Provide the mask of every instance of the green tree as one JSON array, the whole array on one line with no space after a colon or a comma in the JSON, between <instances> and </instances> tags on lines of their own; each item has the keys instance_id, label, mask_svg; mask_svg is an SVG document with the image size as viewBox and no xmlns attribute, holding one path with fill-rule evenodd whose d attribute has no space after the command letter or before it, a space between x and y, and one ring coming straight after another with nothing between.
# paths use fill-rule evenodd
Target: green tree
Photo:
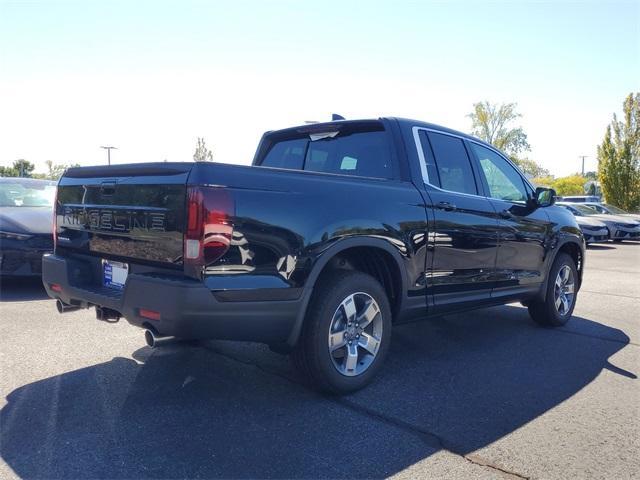
<instances>
[{"instance_id":1,"label":"green tree","mask_svg":"<svg viewBox=\"0 0 640 480\"><path fill-rule=\"evenodd\" d=\"M509 103L497 105L486 101L473 104L473 112L467 115L472 121L472 134L501 150L510 156L516 156L523 152L530 151L530 146L527 140L527 136L521 126L514 127L513 122L522 116L516 110L517 103Z\"/></svg>"},{"instance_id":2,"label":"green tree","mask_svg":"<svg viewBox=\"0 0 640 480\"><path fill-rule=\"evenodd\" d=\"M205 142L204 138L198 137L197 140L197 144L196 149L193 156L194 161L198 162L199 161L213 161L212 151L207 148Z\"/></svg>"},{"instance_id":3,"label":"green tree","mask_svg":"<svg viewBox=\"0 0 640 480\"><path fill-rule=\"evenodd\" d=\"M24 159L18 159L13 164L13 168L18 172L20 177L30 177L32 173L35 168L34 164Z\"/></svg>"},{"instance_id":4,"label":"green tree","mask_svg":"<svg viewBox=\"0 0 640 480\"><path fill-rule=\"evenodd\" d=\"M13 177L17 176L15 170L11 167L0 166L0 177Z\"/></svg>"},{"instance_id":5,"label":"green tree","mask_svg":"<svg viewBox=\"0 0 640 480\"><path fill-rule=\"evenodd\" d=\"M47 173L43 174L43 178L51 180L56 180L60 178L67 168L78 167L81 165L77 164L56 164L50 160L46 160L45 163L47 167Z\"/></svg>"},{"instance_id":6,"label":"green tree","mask_svg":"<svg viewBox=\"0 0 640 480\"><path fill-rule=\"evenodd\" d=\"M611 123L607 126L602 144L598 146L599 179L604 196L608 202L627 210L634 211L640 206L640 93L630 93L623 102L623 119L619 120L615 113Z\"/></svg>"},{"instance_id":7,"label":"green tree","mask_svg":"<svg viewBox=\"0 0 640 480\"><path fill-rule=\"evenodd\" d=\"M551 184L551 188L555 190L557 194L561 196L574 195L585 195L584 186L588 179L580 175L576 174L555 179Z\"/></svg>"},{"instance_id":8,"label":"green tree","mask_svg":"<svg viewBox=\"0 0 640 480\"><path fill-rule=\"evenodd\" d=\"M546 177L550 175L549 171L543 167L533 160L528 158L519 158L515 156L510 156L511 160L518 166L527 177L531 178L535 178Z\"/></svg>"},{"instance_id":9,"label":"green tree","mask_svg":"<svg viewBox=\"0 0 640 480\"><path fill-rule=\"evenodd\" d=\"M12 167L0 167L0 176L9 177L31 177L36 165L24 159L19 159L14 161Z\"/></svg>"},{"instance_id":10,"label":"green tree","mask_svg":"<svg viewBox=\"0 0 640 480\"><path fill-rule=\"evenodd\" d=\"M534 186L539 187L547 187L552 188L553 183L555 180L553 176L549 175L544 175L546 176L543 176L531 178L531 182Z\"/></svg>"},{"instance_id":11,"label":"green tree","mask_svg":"<svg viewBox=\"0 0 640 480\"><path fill-rule=\"evenodd\" d=\"M527 135L521 126L514 126L514 122L522 116L516 111L517 103L493 104L487 101L473 104L473 112L467 115L472 120L472 134L506 153L528 177L537 177L548 176L549 172L532 159L526 158L521 158L521 154L530 150L530 146L527 139Z\"/></svg>"}]
</instances>

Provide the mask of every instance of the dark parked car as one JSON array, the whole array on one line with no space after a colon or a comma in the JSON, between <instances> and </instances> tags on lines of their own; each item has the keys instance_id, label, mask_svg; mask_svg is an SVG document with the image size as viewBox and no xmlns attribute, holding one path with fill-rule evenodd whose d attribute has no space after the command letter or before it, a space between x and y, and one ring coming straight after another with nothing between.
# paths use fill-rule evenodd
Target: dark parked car
<instances>
[{"instance_id":1,"label":"dark parked car","mask_svg":"<svg viewBox=\"0 0 640 480\"><path fill-rule=\"evenodd\" d=\"M534 320L547 326L563 326L572 315L584 268L584 238L571 212L553 205L555 191L543 188L534 189L504 154L476 138L436 125L404 119L385 118L380 120L342 121L304 126L265 133L258 147L252 167L204 162L137 164L69 169L60 181L56 206L57 251L43 259L45 287L60 311L95 306L98 319L114 321L121 317L145 330L146 341L153 346L178 338L195 339L213 338L263 342L280 352L290 352L310 383L328 392L345 393L365 386L379 370L389 347L392 324L514 301L524 302Z\"/></svg>"},{"instance_id":2,"label":"dark parked car","mask_svg":"<svg viewBox=\"0 0 640 480\"><path fill-rule=\"evenodd\" d=\"M41 276L42 254L53 251L52 219L53 215L53 202L55 194L56 183L51 181L25 178L9 177L2 177L0 181L0 274L5 277Z\"/></svg>"}]
</instances>

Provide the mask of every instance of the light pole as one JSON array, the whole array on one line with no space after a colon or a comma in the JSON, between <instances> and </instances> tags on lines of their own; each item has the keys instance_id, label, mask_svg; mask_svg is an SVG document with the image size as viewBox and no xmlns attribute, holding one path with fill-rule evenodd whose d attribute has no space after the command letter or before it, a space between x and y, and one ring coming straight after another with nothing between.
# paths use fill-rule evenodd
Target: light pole
<instances>
[{"instance_id":1,"label":"light pole","mask_svg":"<svg viewBox=\"0 0 640 480\"><path fill-rule=\"evenodd\" d=\"M582 162L582 168L581 172L582 176L584 176L585 170L585 158L589 157L585 155L582 155L578 157L581 158Z\"/></svg>"},{"instance_id":2,"label":"light pole","mask_svg":"<svg viewBox=\"0 0 640 480\"><path fill-rule=\"evenodd\" d=\"M112 164L111 163L110 157L110 153L112 149L117 149L117 147L111 146L101 146L100 148L107 150L108 158L108 165Z\"/></svg>"}]
</instances>

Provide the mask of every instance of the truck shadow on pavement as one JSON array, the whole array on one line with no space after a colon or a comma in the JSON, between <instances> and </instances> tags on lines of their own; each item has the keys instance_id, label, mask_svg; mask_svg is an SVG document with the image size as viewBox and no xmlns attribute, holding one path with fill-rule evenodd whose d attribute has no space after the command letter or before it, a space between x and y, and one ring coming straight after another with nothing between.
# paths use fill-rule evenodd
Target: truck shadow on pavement
<instances>
[{"instance_id":1,"label":"truck shadow on pavement","mask_svg":"<svg viewBox=\"0 0 640 480\"><path fill-rule=\"evenodd\" d=\"M38 278L0 278L0 302L30 301L33 300L43 300L49 298L43 286L41 278L37 277Z\"/></svg>"},{"instance_id":2,"label":"truck shadow on pavement","mask_svg":"<svg viewBox=\"0 0 640 480\"><path fill-rule=\"evenodd\" d=\"M605 369L634 379L636 375L609 364L609 358L630 342L624 332L578 316L561 331L535 327L522 307L506 306L396 327L388 362L379 379L367 389L342 399L324 397L300 385L287 360L260 346L222 342L174 346L152 352L146 347L136 352L133 359L121 358L35 382L12 391L0 414L2 459L21 477L74 478L269 478L296 477L365 478L389 476L443 449L463 455L492 443L548 411L583 388Z\"/></svg>"}]
</instances>

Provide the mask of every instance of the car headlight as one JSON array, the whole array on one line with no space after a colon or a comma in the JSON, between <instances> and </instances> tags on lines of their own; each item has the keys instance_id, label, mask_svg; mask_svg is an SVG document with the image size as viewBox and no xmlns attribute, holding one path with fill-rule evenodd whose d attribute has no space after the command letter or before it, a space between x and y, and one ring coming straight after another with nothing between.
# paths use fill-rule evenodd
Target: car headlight
<instances>
[{"instance_id":1,"label":"car headlight","mask_svg":"<svg viewBox=\"0 0 640 480\"><path fill-rule=\"evenodd\" d=\"M0 239L22 240L27 240L32 237L32 235L24 234L17 233L13 232L0 231Z\"/></svg>"}]
</instances>

